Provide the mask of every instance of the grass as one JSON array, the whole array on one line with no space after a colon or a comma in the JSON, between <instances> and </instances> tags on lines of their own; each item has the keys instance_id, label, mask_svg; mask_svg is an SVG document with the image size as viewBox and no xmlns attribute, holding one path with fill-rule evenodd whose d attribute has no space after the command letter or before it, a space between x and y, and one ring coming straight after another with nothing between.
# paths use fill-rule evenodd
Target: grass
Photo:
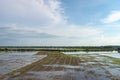
<instances>
[{"instance_id":1,"label":"grass","mask_svg":"<svg viewBox=\"0 0 120 80\"><path fill-rule=\"evenodd\" d=\"M103 55L101 56L105 57L105 61L106 59L112 61L111 63L114 64L120 64L120 59L118 58L116 58L108 56L104 56Z\"/></svg>"},{"instance_id":2,"label":"grass","mask_svg":"<svg viewBox=\"0 0 120 80\"><path fill-rule=\"evenodd\" d=\"M52 53L49 51L40 51L35 54L36 55L47 55Z\"/></svg>"},{"instance_id":3,"label":"grass","mask_svg":"<svg viewBox=\"0 0 120 80\"><path fill-rule=\"evenodd\" d=\"M120 59L114 58L112 58L113 63L116 64L120 64Z\"/></svg>"}]
</instances>

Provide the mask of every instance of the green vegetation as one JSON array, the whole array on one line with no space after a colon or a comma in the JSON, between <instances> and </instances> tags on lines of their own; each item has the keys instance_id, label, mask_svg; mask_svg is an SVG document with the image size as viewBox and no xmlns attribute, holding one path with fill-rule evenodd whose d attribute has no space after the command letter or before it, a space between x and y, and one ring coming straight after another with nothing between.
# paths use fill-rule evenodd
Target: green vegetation
<instances>
[{"instance_id":1,"label":"green vegetation","mask_svg":"<svg viewBox=\"0 0 120 80\"><path fill-rule=\"evenodd\" d=\"M105 58L105 60L112 61L111 63L116 64L120 64L120 59L118 58L111 57L107 56L103 56L103 55L101 56Z\"/></svg>"},{"instance_id":2,"label":"green vegetation","mask_svg":"<svg viewBox=\"0 0 120 80\"><path fill-rule=\"evenodd\" d=\"M116 58L110 58L113 62L111 63L116 64L120 64L120 59Z\"/></svg>"},{"instance_id":3,"label":"green vegetation","mask_svg":"<svg viewBox=\"0 0 120 80\"><path fill-rule=\"evenodd\" d=\"M0 46L0 51L61 51L61 52L65 51L63 52L68 51L75 51L73 52L78 51L87 51L85 52L92 51L111 51L116 50L117 51L119 47L120 49L120 46Z\"/></svg>"}]
</instances>

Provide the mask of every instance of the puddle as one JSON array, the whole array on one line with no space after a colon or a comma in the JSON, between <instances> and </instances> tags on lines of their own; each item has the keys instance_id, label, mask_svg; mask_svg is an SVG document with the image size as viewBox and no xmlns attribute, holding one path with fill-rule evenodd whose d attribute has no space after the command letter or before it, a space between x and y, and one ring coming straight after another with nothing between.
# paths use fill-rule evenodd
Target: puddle
<instances>
[{"instance_id":1,"label":"puddle","mask_svg":"<svg viewBox=\"0 0 120 80\"><path fill-rule=\"evenodd\" d=\"M5 74L13 70L18 69L26 65L31 64L31 63L43 58L47 56L45 55L32 55L36 53L37 52L4 52L0 54L0 74Z\"/></svg>"},{"instance_id":2,"label":"puddle","mask_svg":"<svg viewBox=\"0 0 120 80\"><path fill-rule=\"evenodd\" d=\"M96 62L87 62L83 63L80 63L80 65L94 65L99 63Z\"/></svg>"},{"instance_id":3,"label":"puddle","mask_svg":"<svg viewBox=\"0 0 120 80\"><path fill-rule=\"evenodd\" d=\"M120 78L120 68L108 68L108 70L111 74L115 76L119 76Z\"/></svg>"},{"instance_id":4,"label":"puddle","mask_svg":"<svg viewBox=\"0 0 120 80\"><path fill-rule=\"evenodd\" d=\"M74 69L75 67L75 69L78 68L79 70L80 66L76 66L68 65L61 65L57 64L53 64L51 65L42 65L45 66L57 67L61 67Z\"/></svg>"},{"instance_id":5,"label":"puddle","mask_svg":"<svg viewBox=\"0 0 120 80\"><path fill-rule=\"evenodd\" d=\"M111 57L118 58L120 59L120 53L112 53L108 54L99 54L102 55Z\"/></svg>"},{"instance_id":6,"label":"puddle","mask_svg":"<svg viewBox=\"0 0 120 80\"><path fill-rule=\"evenodd\" d=\"M82 59L85 61L84 58L85 59L86 59L93 56L95 58L90 58L92 59L87 61L89 62L86 62L80 63L81 66L85 66L83 67L87 70L84 70L84 72L87 71L89 72L90 71L94 72L95 76L96 75L100 74L98 75L104 75L101 77L105 77L104 78L100 80L111 80L112 78L113 77L115 78L113 79L119 80L120 76L119 72L120 74L120 65L118 64L112 64L112 58L111 59L103 56L106 56L111 57L115 58L119 60L120 58L120 54L116 52L87 52L89 53L83 52L70 52L70 54L77 54L77 56L80 56L81 60L83 57L84 59ZM106 75L107 76L112 77L110 78L105 78ZM69 54L69 52L68 52L64 54ZM87 79L90 80L92 79ZM93 80L95 80L94 78ZM92 61L94 62L91 62Z\"/></svg>"},{"instance_id":7,"label":"puddle","mask_svg":"<svg viewBox=\"0 0 120 80\"><path fill-rule=\"evenodd\" d=\"M116 53L118 52L110 51L102 51L96 52L98 51L94 52L89 52L81 51L79 52L62 52L65 54L107 54L112 53Z\"/></svg>"},{"instance_id":8,"label":"puddle","mask_svg":"<svg viewBox=\"0 0 120 80\"><path fill-rule=\"evenodd\" d=\"M29 71L31 72L27 72L25 76L19 77L14 78L14 80L63 80L62 77L65 73L64 71ZM12 79L13 78L9 79L12 80Z\"/></svg>"}]
</instances>

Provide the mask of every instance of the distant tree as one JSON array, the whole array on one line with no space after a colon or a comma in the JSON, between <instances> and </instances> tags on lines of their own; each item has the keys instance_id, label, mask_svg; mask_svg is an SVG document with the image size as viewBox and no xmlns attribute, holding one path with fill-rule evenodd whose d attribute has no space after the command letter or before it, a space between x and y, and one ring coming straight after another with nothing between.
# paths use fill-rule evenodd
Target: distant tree
<instances>
[{"instance_id":1,"label":"distant tree","mask_svg":"<svg viewBox=\"0 0 120 80\"><path fill-rule=\"evenodd\" d=\"M8 49L6 48L3 50L8 51Z\"/></svg>"},{"instance_id":2,"label":"distant tree","mask_svg":"<svg viewBox=\"0 0 120 80\"><path fill-rule=\"evenodd\" d=\"M85 49L86 52L89 52L89 49Z\"/></svg>"},{"instance_id":3,"label":"distant tree","mask_svg":"<svg viewBox=\"0 0 120 80\"><path fill-rule=\"evenodd\" d=\"M118 53L120 53L120 48L116 49L118 50Z\"/></svg>"}]
</instances>

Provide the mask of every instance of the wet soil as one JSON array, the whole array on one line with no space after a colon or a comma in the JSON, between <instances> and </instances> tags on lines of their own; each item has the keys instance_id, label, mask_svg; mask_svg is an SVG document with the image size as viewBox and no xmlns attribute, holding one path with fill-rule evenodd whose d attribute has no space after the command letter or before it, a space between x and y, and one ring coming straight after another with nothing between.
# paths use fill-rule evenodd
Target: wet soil
<instances>
[{"instance_id":1,"label":"wet soil","mask_svg":"<svg viewBox=\"0 0 120 80\"><path fill-rule=\"evenodd\" d=\"M119 63L115 63L115 60L119 61L120 59L116 58L109 57L104 55L94 54L79 54L73 55L65 54L58 52L43 52L48 56L40 60L35 62L31 64L21 68L21 69L16 70L2 76L1 79L4 80L120 80L120 65ZM44 53L40 52L36 55L44 55L42 54Z\"/></svg>"}]
</instances>

